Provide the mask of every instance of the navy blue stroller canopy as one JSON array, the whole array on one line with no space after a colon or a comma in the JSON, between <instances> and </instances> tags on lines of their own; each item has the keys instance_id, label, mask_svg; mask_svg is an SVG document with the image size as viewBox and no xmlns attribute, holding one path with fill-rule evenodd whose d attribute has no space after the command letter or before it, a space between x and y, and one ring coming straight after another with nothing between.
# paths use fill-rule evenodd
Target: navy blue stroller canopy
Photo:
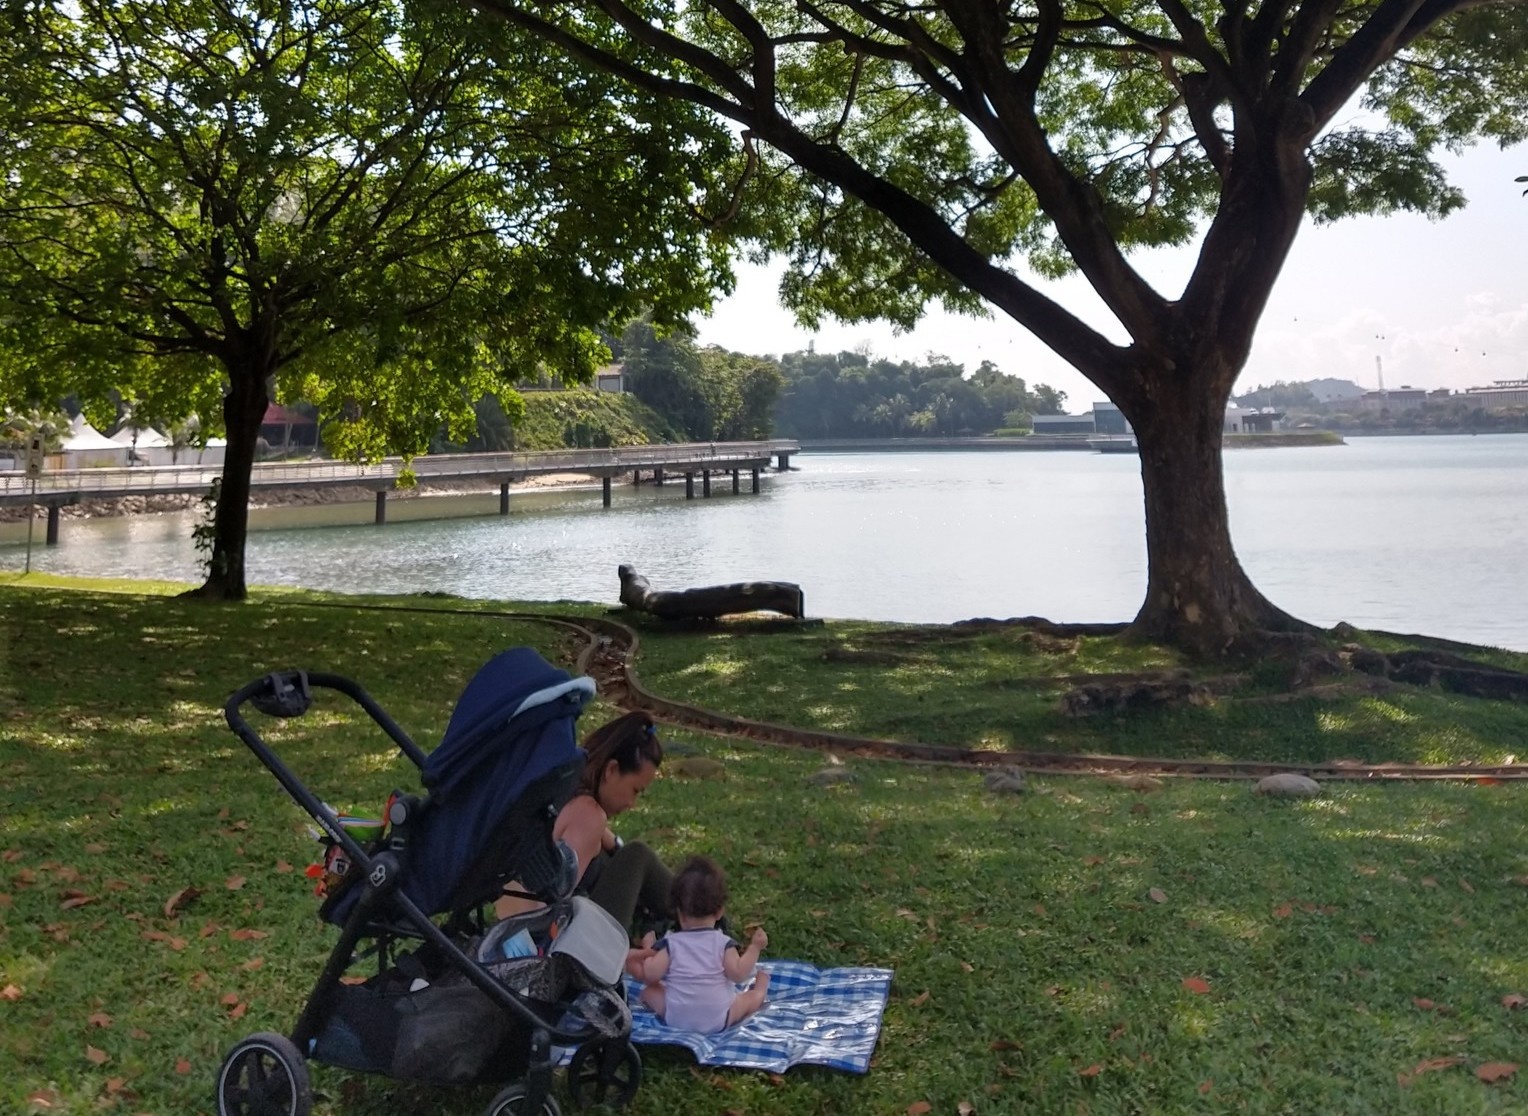
<instances>
[{"instance_id":1,"label":"navy blue stroller canopy","mask_svg":"<svg viewBox=\"0 0 1528 1116\"><path fill-rule=\"evenodd\" d=\"M428 756L421 775L429 798L410 834L408 859L400 890L428 916L466 909L490 900L510 879L537 893L551 889L568 867L551 841L551 820L575 788L584 758L574 728L581 711L595 693L594 680L556 668L533 649L521 647L501 652L482 667L460 695L440 744ZM325 916L341 923L354 899L349 893Z\"/></svg>"}]
</instances>

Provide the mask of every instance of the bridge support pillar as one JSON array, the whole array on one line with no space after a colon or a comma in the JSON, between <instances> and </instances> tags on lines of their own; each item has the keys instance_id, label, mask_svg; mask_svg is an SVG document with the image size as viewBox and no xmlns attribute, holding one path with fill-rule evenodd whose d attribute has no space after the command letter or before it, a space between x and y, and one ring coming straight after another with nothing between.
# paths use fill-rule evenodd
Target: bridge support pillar
<instances>
[{"instance_id":1,"label":"bridge support pillar","mask_svg":"<svg viewBox=\"0 0 1528 1116\"><path fill-rule=\"evenodd\" d=\"M702 470L702 492L704 497L710 497L711 493L711 488L710 469Z\"/></svg>"},{"instance_id":2,"label":"bridge support pillar","mask_svg":"<svg viewBox=\"0 0 1528 1116\"><path fill-rule=\"evenodd\" d=\"M641 482L641 471L639 470L633 470L632 481L633 486L639 486Z\"/></svg>"},{"instance_id":3,"label":"bridge support pillar","mask_svg":"<svg viewBox=\"0 0 1528 1116\"><path fill-rule=\"evenodd\" d=\"M752 491L755 495L760 492L760 470L757 466L751 469L752 479Z\"/></svg>"},{"instance_id":4,"label":"bridge support pillar","mask_svg":"<svg viewBox=\"0 0 1528 1116\"><path fill-rule=\"evenodd\" d=\"M499 514L508 516L510 508L510 486L508 481L501 482L499 493Z\"/></svg>"},{"instance_id":5,"label":"bridge support pillar","mask_svg":"<svg viewBox=\"0 0 1528 1116\"><path fill-rule=\"evenodd\" d=\"M612 499L612 479L608 475L602 478L602 503L604 507L610 508Z\"/></svg>"},{"instance_id":6,"label":"bridge support pillar","mask_svg":"<svg viewBox=\"0 0 1528 1116\"><path fill-rule=\"evenodd\" d=\"M387 493L385 489L378 489L375 494L375 510L374 521L376 525L384 525L386 522L386 505Z\"/></svg>"},{"instance_id":7,"label":"bridge support pillar","mask_svg":"<svg viewBox=\"0 0 1528 1116\"><path fill-rule=\"evenodd\" d=\"M686 472L685 476L686 486L686 499L694 499L694 474L691 472Z\"/></svg>"},{"instance_id":8,"label":"bridge support pillar","mask_svg":"<svg viewBox=\"0 0 1528 1116\"><path fill-rule=\"evenodd\" d=\"M46 546L57 546L59 541L60 507L57 503L49 503L48 508L46 530Z\"/></svg>"},{"instance_id":9,"label":"bridge support pillar","mask_svg":"<svg viewBox=\"0 0 1528 1116\"><path fill-rule=\"evenodd\" d=\"M740 493L740 473L738 469L732 469L731 473L732 491L734 495Z\"/></svg>"},{"instance_id":10,"label":"bridge support pillar","mask_svg":"<svg viewBox=\"0 0 1528 1116\"><path fill-rule=\"evenodd\" d=\"M664 472L662 466L658 467L655 467L654 472L653 482L655 486L662 486L664 482Z\"/></svg>"},{"instance_id":11,"label":"bridge support pillar","mask_svg":"<svg viewBox=\"0 0 1528 1116\"><path fill-rule=\"evenodd\" d=\"M785 453L780 453L777 459L777 471L787 471L789 468L789 455Z\"/></svg>"}]
</instances>

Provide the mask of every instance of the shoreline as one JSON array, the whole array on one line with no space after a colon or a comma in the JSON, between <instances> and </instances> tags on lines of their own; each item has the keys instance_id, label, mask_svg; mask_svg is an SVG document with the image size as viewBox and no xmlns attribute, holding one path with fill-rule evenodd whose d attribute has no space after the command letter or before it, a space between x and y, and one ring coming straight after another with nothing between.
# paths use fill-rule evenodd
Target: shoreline
<instances>
[{"instance_id":1,"label":"shoreline","mask_svg":"<svg viewBox=\"0 0 1528 1116\"><path fill-rule=\"evenodd\" d=\"M60 508L61 518L76 520L179 513L200 508L205 497L195 494L169 494L165 495L133 495L104 499L87 499ZM375 489L360 485L324 487L267 488L252 491L249 503L249 511L277 508L371 503L375 497ZM498 494L498 481L455 481L431 483L422 479L415 487L388 489L389 500L410 500ZM580 473L559 473L536 476L510 482L511 491L576 490L599 487L599 479ZM0 523L25 522L29 511L35 519L44 517L40 504L0 508Z\"/></svg>"}]
</instances>

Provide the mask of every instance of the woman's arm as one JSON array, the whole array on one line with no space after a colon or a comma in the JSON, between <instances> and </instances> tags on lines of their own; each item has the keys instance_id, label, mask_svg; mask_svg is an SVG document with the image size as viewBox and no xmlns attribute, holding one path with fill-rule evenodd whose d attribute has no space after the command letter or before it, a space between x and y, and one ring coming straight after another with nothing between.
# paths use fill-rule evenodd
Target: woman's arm
<instances>
[{"instance_id":1,"label":"woman's arm","mask_svg":"<svg viewBox=\"0 0 1528 1116\"><path fill-rule=\"evenodd\" d=\"M562 807L554 824L553 839L566 841L576 854L578 861L578 878L582 878L590 863L606 847L606 835L610 833L607 816L596 800L590 795L577 795ZM613 846L613 834L610 839Z\"/></svg>"}]
</instances>

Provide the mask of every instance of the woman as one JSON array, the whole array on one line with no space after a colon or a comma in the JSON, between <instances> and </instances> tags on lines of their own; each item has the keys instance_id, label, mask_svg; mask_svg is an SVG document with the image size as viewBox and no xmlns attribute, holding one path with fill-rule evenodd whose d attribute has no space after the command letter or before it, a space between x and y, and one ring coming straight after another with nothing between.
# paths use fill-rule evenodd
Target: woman
<instances>
[{"instance_id":1,"label":"woman","mask_svg":"<svg viewBox=\"0 0 1528 1116\"><path fill-rule=\"evenodd\" d=\"M596 729L584 742L586 757L579 788L560 812L553 828L553 837L567 842L577 855L579 878L576 893L585 894L629 929L639 915L644 924L664 919L673 876L649 847L640 842L623 843L611 830L609 820L632 807L655 778L662 759L662 748L652 719L639 710L627 714Z\"/></svg>"},{"instance_id":2,"label":"woman","mask_svg":"<svg viewBox=\"0 0 1528 1116\"><path fill-rule=\"evenodd\" d=\"M586 895L630 930L639 916L644 925L665 919L672 875L654 852L642 842L621 843L609 826L610 819L632 807L653 780L662 761L662 749L652 719L643 712L631 712L596 729L584 742L585 761L579 785L554 822L553 839L567 842L577 856L578 883L574 893ZM523 911L534 904L506 896L495 905L500 918Z\"/></svg>"}]
</instances>

